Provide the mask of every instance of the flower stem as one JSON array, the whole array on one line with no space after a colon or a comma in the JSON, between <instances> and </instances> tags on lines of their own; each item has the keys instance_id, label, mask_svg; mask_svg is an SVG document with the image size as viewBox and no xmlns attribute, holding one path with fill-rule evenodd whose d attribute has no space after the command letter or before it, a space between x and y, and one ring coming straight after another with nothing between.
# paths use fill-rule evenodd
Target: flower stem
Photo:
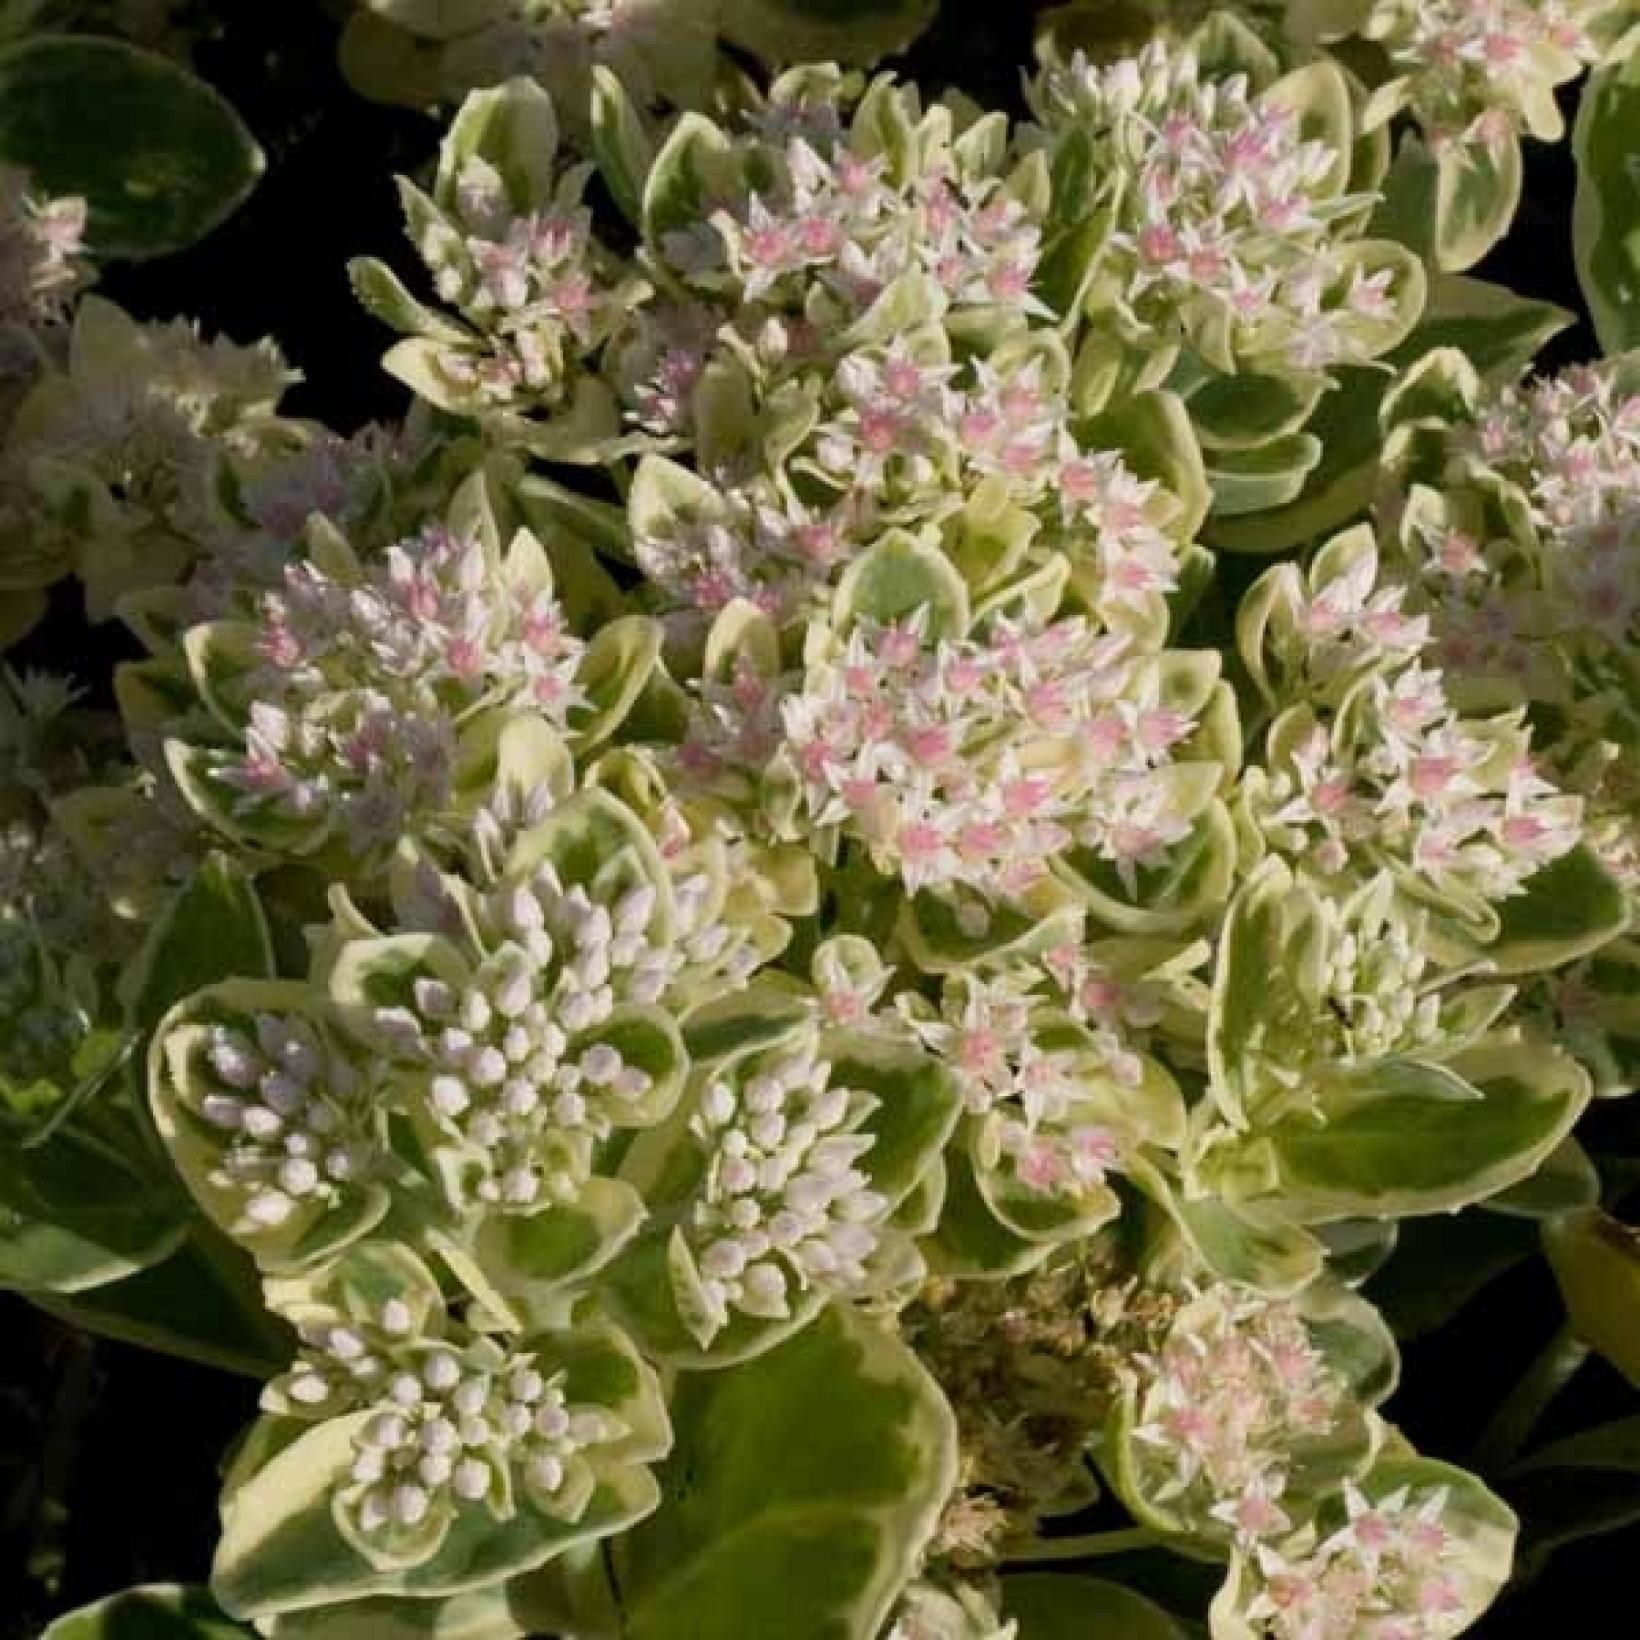
<instances>
[{"instance_id":1,"label":"flower stem","mask_svg":"<svg viewBox=\"0 0 1640 1640\"><path fill-rule=\"evenodd\" d=\"M1037 1541L1005 1557L1010 1565L1034 1565L1135 1552L1156 1546L1164 1540L1162 1534L1146 1527L1132 1527L1067 1537Z\"/></svg>"}]
</instances>

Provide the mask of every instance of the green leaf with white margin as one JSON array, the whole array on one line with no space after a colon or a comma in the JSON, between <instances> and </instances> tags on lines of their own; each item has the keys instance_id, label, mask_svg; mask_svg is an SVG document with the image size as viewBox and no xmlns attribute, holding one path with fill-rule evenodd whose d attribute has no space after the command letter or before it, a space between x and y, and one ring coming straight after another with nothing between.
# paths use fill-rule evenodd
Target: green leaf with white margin
<instances>
[{"instance_id":1,"label":"green leaf with white margin","mask_svg":"<svg viewBox=\"0 0 1640 1640\"><path fill-rule=\"evenodd\" d=\"M592 149L599 173L616 205L634 228L641 226L643 186L655 157L653 142L629 94L617 76L603 64L593 67L591 126Z\"/></svg>"},{"instance_id":2,"label":"green leaf with white margin","mask_svg":"<svg viewBox=\"0 0 1640 1640\"><path fill-rule=\"evenodd\" d=\"M1587 1210L1550 1220L1543 1227L1543 1245L1576 1334L1640 1387L1640 1232L1599 1210Z\"/></svg>"},{"instance_id":3,"label":"green leaf with white margin","mask_svg":"<svg viewBox=\"0 0 1640 1640\"><path fill-rule=\"evenodd\" d=\"M1593 73L1583 91L1572 143L1578 167L1573 220L1573 239L1579 283L1590 311L1602 351L1611 356L1640 345L1640 170L1635 157L1636 132L1640 130L1640 31L1638 27Z\"/></svg>"},{"instance_id":4,"label":"green leaf with white margin","mask_svg":"<svg viewBox=\"0 0 1640 1640\"><path fill-rule=\"evenodd\" d=\"M415 298L391 269L379 259L363 257L351 260L347 266L350 287L361 306L373 317L402 335L427 337L457 346L471 345L475 339L471 332L442 313Z\"/></svg>"},{"instance_id":5,"label":"green leaf with white margin","mask_svg":"<svg viewBox=\"0 0 1640 1640\"><path fill-rule=\"evenodd\" d=\"M943 1163L944 1187L938 1223L921 1245L931 1268L939 1273L957 1277L985 1276L995 1278L1019 1274L1043 1262L1053 1252L1055 1243L1049 1240L1030 1240L1012 1231L997 1218L980 1189L967 1147L953 1147Z\"/></svg>"},{"instance_id":6,"label":"green leaf with white margin","mask_svg":"<svg viewBox=\"0 0 1640 1640\"><path fill-rule=\"evenodd\" d=\"M87 242L100 257L143 258L178 251L204 237L242 204L266 167L262 151L232 108L215 90L168 58L107 38L41 35L21 40L0 51L0 162L27 171L35 188L50 196L83 196L88 206Z\"/></svg>"},{"instance_id":7,"label":"green leaf with white margin","mask_svg":"<svg viewBox=\"0 0 1640 1640\"><path fill-rule=\"evenodd\" d=\"M1288 433L1246 450L1219 449L1212 451L1207 474L1213 497L1213 514L1218 519L1269 510L1290 503L1301 493L1307 477L1321 459L1322 446L1319 440L1307 432Z\"/></svg>"},{"instance_id":8,"label":"green leaf with white margin","mask_svg":"<svg viewBox=\"0 0 1640 1640\"><path fill-rule=\"evenodd\" d=\"M550 96L534 80L518 77L492 89L473 92L464 100L441 145L433 199L444 211L456 210L458 181L465 163L474 158L490 165L500 177L514 212L523 216L550 204L559 178L557 122Z\"/></svg>"},{"instance_id":9,"label":"green leaf with white margin","mask_svg":"<svg viewBox=\"0 0 1640 1640\"><path fill-rule=\"evenodd\" d=\"M1083 1575L1039 1572L1004 1576L1002 1583L1003 1614L1018 1623L1018 1640L1123 1640L1185 1640L1186 1631L1170 1613L1133 1590L1116 1583Z\"/></svg>"},{"instance_id":10,"label":"green leaf with white margin","mask_svg":"<svg viewBox=\"0 0 1640 1640\"><path fill-rule=\"evenodd\" d=\"M1367 1214L1403 1216L1452 1210L1485 1198L1529 1176L1568 1134L1591 1096L1588 1074L1571 1057L1543 1044L1513 1043L1473 1047L1442 1067L1410 1060L1382 1060L1364 1069L1361 1085L1326 1097L1324 1118L1299 1114L1281 1119L1251 1143L1264 1149L1274 1162L1286 1210L1309 1222Z\"/></svg>"},{"instance_id":11,"label":"green leaf with white margin","mask_svg":"<svg viewBox=\"0 0 1640 1640\"><path fill-rule=\"evenodd\" d=\"M381 1597L286 1614L262 1620L257 1630L266 1640L386 1640L521 1640L532 1630L514 1614L513 1584L503 1584L443 1598Z\"/></svg>"},{"instance_id":12,"label":"green leaf with white margin","mask_svg":"<svg viewBox=\"0 0 1640 1640\"><path fill-rule=\"evenodd\" d=\"M571 1200L551 1204L532 1214L488 1214L478 1230L473 1251L481 1268L503 1298L548 1303L571 1284L588 1278L615 1257L640 1229L647 1213L641 1196L624 1182L594 1176L578 1183Z\"/></svg>"},{"instance_id":13,"label":"green leaf with white margin","mask_svg":"<svg viewBox=\"0 0 1640 1640\"><path fill-rule=\"evenodd\" d=\"M1494 146L1483 141L1453 142L1436 156L1419 136L1409 132L1402 140L1382 185L1382 200L1369 225L1370 232L1396 239L1442 272L1461 272L1475 264L1508 230L1519 201L1522 179L1522 157L1519 139L1510 133Z\"/></svg>"},{"instance_id":14,"label":"green leaf with white margin","mask_svg":"<svg viewBox=\"0 0 1640 1640\"><path fill-rule=\"evenodd\" d=\"M577 672L576 681L587 697L587 704L572 711L567 726L579 750L607 739L626 717L652 677L661 654L662 634L659 623L640 615L626 615L604 623L589 642Z\"/></svg>"},{"instance_id":15,"label":"green leaf with white margin","mask_svg":"<svg viewBox=\"0 0 1640 1640\"><path fill-rule=\"evenodd\" d=\"M1495 143L1475 142L1444 148L1435 161L1434 223L1435 264L1444 271L1460 272L1476 264L1508 231L1520 201L1523 178L1523 162L1519 138L1509 135Z\"/></svg>"},{"instance_id":16,"label":"green leaf with white margin","mask_svg":"<svg viewBox=\"0 0 1640 1640\"><path fill-rule=\"evenodd\" d=\"M362 0L369 11L418 35L435 40L451 40L494 20L498 9L495 0Z\"/></svg>"},{"instance_id":17,"label":"green leaf with white margin","mask_svg":"<svg viewBox=\"0 0 1640 1640\"><path fill-rule=\"evenodd\" d=\"M699 113L687 112L675 124L652 164L644 185L641 211L644 240L655 252L664 252L664 240L673 233L688 232L702 221L708 201L735 172L736 163L730 139L717 125Z\"/></svg>"},{"instance_id":18,"label":"green leaf with white margin","mask_svg":"<svg viewBox=\"0 0 1640 1640\"><path fill-rule=\"evenodd\" d=\"M1538 972L1587 956L1623 932L1630 917L1623 888L1586 845L1581 844L1528 877L1523 892L1503 901L1498 908L1500 932L1481 954L1494 972L1505 976Z\"/></svg>"},{"instance_id":19,"label":"green leaf with white margin","mask_svg":"<svg viewBox=\"0 0 1640 1640\"><path fill-rule=\"evenodd\" d=\"M1535 1220L1553 1219L1559 1215L1594 1207L1600 1199L1601 1181L1592 1159L1575 1137L1567 1137L1528 1178L1488 1199L1487 1208L1494 1213Z\"/></svg>"},{"instance_id":20,"label":"green leaf with white margin","mask_svg":"<svg viewBox=\"0 0 1640 1640\"><path fill-rule=\"evenodd\" d=\"M1219 1278L1275 1296L1290 1296L1309 1286L1322 1271L1324 1250L1320 1242L1301 1227L1261 1216L1255 1208L1235 1206L1210 1196L1177 1199L1171 1203L1172 1215L1204 1264Z\"/></svg>"},{"instance_id":21,"label":"green leaf with white margin","mask_svg":"<svg viewBox=\"0 0 1640 1640\"><path fill-rule=\"evenodd\" d=\"M1210 538L1215 545L1234 552L1273 553L1322 536L1364 511L1373 498L1383 440L1378 408L1398 377L1379 368L1347 367L1337 372L1339 387L1323 396L1306 428L1323 444L1322 458L1306 478L1303 492L1290 504L1248 519L1215 519ZM1422 321L1388 359L1399 373L1437 346L1457 348L1486 380L1512 380L1527 366L1545 342L1572 323L1573 315L1558 306L1518 296L1501 286L1458 275L1437 275L1432 280Z\"/></svg>"},{"instance_id":22,"label":"green leaf with white margin","mask_svg":"<svg viewBox=\"0 0 1640 1640\"><path fill-rule=\"evenodd\" d=\"M180 1245L189 1228L183 1200L143 1175L109 1144L69 1127L37 1147L26 1150L0 1143L0 1287L72 1294L120 1280L167 1257Z\"/></svg>"},{"instance_id":23,"label":"green leaf with white margin","mask_svg":"<svg viewBox=\"0 0 1640 1640\"><path fill-rule=\"evenodd\" d=\"M951 1414L938 1388L912 1353L870 1320L835 1306L797 1337L744 1365L679 1379L671 1400L677 1446L661 1468L662 1506L647 1522L612 1545L628 1640L743 1640L752 1635L779 1634L782 1640L835 1640L877 1634L918 1563L956 1478L956 1436ZM822 1410L824 1438L801 1438Z\"/></svg>"},{"instance_id":24,"label":"green leaf with white margin","mask_svg":"<svg viewBox=\"0 0 1640 1640\"><path fill-rule=\"evenodd\" d=\"M1249 448L1302 429L1329 383L1323 375L1297 372L1287 375L1262 375L1254 373L1210 376L1185 402L1203 444L1213 449Z\"/></svg>"},{"instance_id":25,"label":"green leaf with white margin","mask_svg":"<svg viewBox=\"0 0 1640 1640\"><path fill-rule=\"evenodd\" d=\"M834 603L834 616L842 630L862 619L884 624L903 621L923 610L927 616L926 637L931 640L959 638L966 633L971 615L966 583L941 550L904 530L890 530L852 560L837 586Z\"/></svg>"},{"instance_id":26,"label":"green leaf with white margin","mask_svg":"<svg viewBox=\"0 0 1640 1640\"><path fill-rule=\"evenodd\" d=\"M1310 1031L1313 1005L1304 998L1318 996L1321 984L1320 909L1313 890L1296 879L1286 863L1272 856L1251 872L1232 901L1218 947L1207 1031L1207 1047L1211 1095L1226 1119L1237 1126L1253 1115L1261 1080L1259 1061L1267 1053L1281 1054L1283 1033Z\"/></svg>"},{"instance_id":27,"label":"green leaf with white margin","mask_svg":"<svg viewBox=\"0 0 1640 1640\"><path fill-rule=\"evenodd\" d=\"M251 1631L224 1615L206 1589L175 1584L155 1585L127 1589L55 1620L44 1631L39 1640L249 1640Z\"/></svg>"},{"instance_id":28,"label":"green leaf with white margin","mask_svg":"<svg viewBox=\"0 0 1640 1640\"><path fill-rule=\"evenodd\" d=\"M268 978L275 967L266 919L251 876L226 854L211 853L160 915L122 981L122 996L132 1028L151 1031L171 1006L202 988L229 977Z\"/></svg>"},{"instance_id":29,"label":"green leaf with white margin","mask_svg":"<svg viewBox=\"0 0 1640 1640\"><path fill-rule=\"evenodd\" d=\"M668 1450L671 1440L659 1381L621 1333L604 1324L580 1325L568 1333L542 1334L520 1346L547 1379L562 1372L564 1397L570 1404L601 1408L625 1433L592 1448L595 1488L573 1521L548 1515L535 1505L526 1486L515 1487L512 1513L497 1519L486 1503L461 1504L428 1559L386 1571L365 1558L340 1529L336 1494L347 1485L357 1453L356 1437L376 1414L369 1410L331 1419L292 1435L290 1420L266 1416L253 1430L225 1482L222 1505L223 1526L212 1574L212 1590L225 1609L240 1617L258 1618L384 1595L441 1596L462 1594L536 1568L565 1550L621 1531L652 1511L660 1495L648 1467Z\"/></svg>"}]
</instances>

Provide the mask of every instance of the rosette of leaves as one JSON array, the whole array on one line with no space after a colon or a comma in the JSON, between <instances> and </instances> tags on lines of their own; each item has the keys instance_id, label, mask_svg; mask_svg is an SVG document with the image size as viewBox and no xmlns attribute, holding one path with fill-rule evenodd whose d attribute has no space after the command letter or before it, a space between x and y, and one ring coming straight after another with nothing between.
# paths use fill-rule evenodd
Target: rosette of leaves
<instances>
[{"instance_id":1,"label":"rosette of leaves","mask_svg":"<svg viewBox=\"0 0 1640 1640\"><path fill-rule=\"evenodd\" d=\"M1395 1216L1450 1210L1484 1199L1530 1176L1565 1138L1590 1097L1588 1076L1573 1058L1550 1045L1500 1028L1515 991L1433 961L1427 917L1383 875L1342 897L1274 859L1259 867L1233 901L1220 946L1208 1042L1214 1118L1197 1124L1196 1176L1201 1190L1258 1203L1301 1222L1360 1215Z\"/></svg>"},{"instance_id":2,"label":"rosette of leaves","mask_svg":"<svg viewBox=\"0 0 1640 1640\"><path fill-rule=\"evenodd\" d=\"M419 1216L443 1249L458 1248L502 1306L541 1304L606 1264L644 1225L648 1211L640 1193L617 1175L634 1135L663 1121L676 1107L692 1063L680 1025L708 994L721 998L739 988L762 954L719 921L727 884L699 856L674 868L630 810L601 790L570 797L545 820L518 831L491 871L439 872L427 861L401 867L393 879L394 916L380 933L351 908L322 942L318 979L381 1075L375 1102L389 1113L395 1144L434 1192L430 1203L408 1193L400 1209L410 1224Z\"/></svg>"},{"instance_id":3,"label":"rosette of leaves","mask_svg":"<svg viewBox=\"0 0 1640 1640\"><path fill-rule=\"evenodd\" d=\"M960 1098L951 1073L914 1045L875 1033L826 1029L783 993L752 990L732 1011L699 1022L698 1034L740 1043L697 1065L681 1103L667 1122L635 1139L621 1164L621 1178L643 1195L650 1216L641 1234L611 1267L606 1284L609 1302L650 1356L681 1364L716 1365L757 1355L812 1322L830 1297L868 1299L903 1289L921 1271L914 1241L938 1208L938 1161L958 1118Z\"/></svg>"},{"instance_id":4,"label":"rosette of leaves","mask_svg":"<svg viewBox=\"0 0 1640 1640\"><path fill-rule=\"evenodd\" d=\"M340 45L342 71L356 90L372 98L418 106L458 102L469 93L522 77L535 81L550 95L566 122L566 135L584 150L592 135L591 114L596 73L614 75L637 105L647 108L698 108L708 103L719 75L716 29L718 0L517 0L364 0L350 15Z\"/></svg>"},{"instance_id":5,"label":"rosette of leaves","mask_svg":"<svg viewBox=\"0 0 1640 1640\"><path fill-rule=\"evenodd\" d=\"M468 96L443 139L431 195L405 180L399 184L409 236L427 267L438 299L457 310L455 318L416 299L383 263L363 259L351 267L355 288L370 312L406 337L385 355L385 367L438 409L476 420L506 442L551 460L608 460L622 451L620 412L597 361L611 337L648 293L646 281L597 239L582 195L592 167L560 164L558 121L548 93L527 79Z\"/></svg>"},{"instance_id":6,"label":"rosette of leaves","mask_svg":"<svg viewBox=\"0 0 1640 1640\"><path fill-rule=\"evenodd\" d=\"M1374 132L1387 132L1396 115L1407 113L1417 128L1403 137L1386 191L1387 221L1442 269L1458 272L1474 264L1507 232L1519 203L1522 183L1521 137L1553 142L1565 137L1565 125L1554 93L1606 53L1634 16L1627 0L1576 0L1548 6L1537 0L1506 0L1481 12L1452 0L1290 0L1287 25L1298 40L1341 46L1372 88L1363 123Z\"/></svg>"},{"instance_id":7,"label":"rosette of leaves","mask_svg":"<svg viewBox=\"0 0 1640 1640\"><path fill-rule=\"evenodd\" d=\"M255 856L300 860L337 876L379 874L399 839L461 828L493 795L516 789L561 795L573 780L572 754L596 746L631 708L653 665L659 640L638 617L609 620L588 643L575 636L554 594L552 568L540 542L523 530L503 544L482 471L459 489L445 517L363 563L328 520L311 519L301 559L287 570L283 589L262 595L256 619L230 618L188 626L153 660L124 667L118 683L127 723L140 743L160 742L165 771L185 801L208 826Z\"/></svg>"},{"instance_id":8,"label":"rosette of leaves","mask_svg":"<svg viewBox=\"0 0 1640 1640\"><path fill-rule=\"evenodd\" d=\"M1318 59L1283 72L1276 53L1245 25L1221 11L1182 38L1159 37L1137 53L1109 62L1050 58L1032 88L1037 140L1050 165L1051 201L1040 290L1065 319L1075 347L1081 397L1092 409L1120 403L1133 390L1167 384L1184 395L1205 450L1217 518L1259 512L1294 500L1322 450L1306 427L1341 369L1375 360L1404 340L1423 308L1426 281L1418 258L1393 241L1366 234L1388 158L1387 138L1363 124L1364 91L1334 62Z\"/></svg>"},{"instance_id":9,"label":"rosette of leaves","mask_svg":"<svg viewBox=\"0 0 1640 1640\"><path fill-rule=\"evenodd\" d=\"M212 1577L213 1592L230 1614L259 1618L381 1596L442 1597L501 1582L628 1526L654 1508L660 1494L648 1467L669 1450L671 1435L659 1381L620 1332L602 1321L584 1318L572 1328L500 1336L473 1331L458 1318L430 1268L400 1243L367 1240L311 1276L271 1283L269 1301L295 1324L304 1347L291 1369L264 1390L264 1414L237 1453L224 1484L222 1533Z\"/></svg>"}]
</instances>

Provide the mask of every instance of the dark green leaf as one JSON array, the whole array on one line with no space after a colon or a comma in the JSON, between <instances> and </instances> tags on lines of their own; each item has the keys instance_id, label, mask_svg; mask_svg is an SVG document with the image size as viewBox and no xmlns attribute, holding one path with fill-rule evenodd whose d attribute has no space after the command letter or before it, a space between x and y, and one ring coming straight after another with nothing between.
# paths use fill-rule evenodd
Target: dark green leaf
<instances>
[{"instance_id":1,"label":"dark green leaf","mask_svg":"<svg viewBox=\"0 0 1640 1640\"><path fill-rule=\"evenodd\" d=\"M83 195L89 206L87 241L98 255L139 258L180 250L206 235L243 202L265 168L262 152L231 107L213 89L168 59L106 38L47 36L26 40L0 51L0 159L27 170L37 188L51 195Z\"/></svg>"}]
</instances>

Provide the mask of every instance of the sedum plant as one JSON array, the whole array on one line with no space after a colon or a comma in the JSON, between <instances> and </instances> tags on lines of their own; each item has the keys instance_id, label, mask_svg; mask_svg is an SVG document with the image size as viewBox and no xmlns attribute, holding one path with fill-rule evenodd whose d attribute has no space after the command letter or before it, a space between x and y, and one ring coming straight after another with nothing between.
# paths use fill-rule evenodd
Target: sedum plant
<instances>
[{"instance_id":1,"label":"sedum plant","mask_svg":"<svg viewBox=\"0 0 1640 1640\"><path fill-rule=\"evenodd\" d=\"M633 1640L1055 1640L1061 1636L1444 1640L1480 1623L1516 1566L1511 1460L1567 1358L1552 1352L1503 1405L1473 1474L1395 1427L1399 1331L1494 1272L1491 1239L1545 1250L1569 1312L1564 1346L1634 1373L1635 1249L1620 1217L1626 1174L1583 1117L1636 1085L1636 677L1640 382L1629 354L1532 373L1559 312L1458 275L1513 215L1517 137L1557 135L1552 91L1603 52L1620 87L1619 7L1069 7L1048 19L1018 118L862 65L909 42L929 7L370 3L346 27L343 58L367 90L451 110L436 157L398 187L412 255L358 259L350 278L408 400L399 420L344 433L287 412L281 353L129 316L85 286L81 204L8 185L0 259L6 378L0 616L9 643L76 597L127 646L107 693L8 663L0 691L0 1281L65 1321L254 1377L258 1417L227 1458L210 1588L139 1588L60 1619L51 1640L150 1621L207 1637ZM1603 317L1627 290L1605 216L1590 243ZM1407 203L1428 149L1437 231Z\"/></svg>"}]
</instances>

